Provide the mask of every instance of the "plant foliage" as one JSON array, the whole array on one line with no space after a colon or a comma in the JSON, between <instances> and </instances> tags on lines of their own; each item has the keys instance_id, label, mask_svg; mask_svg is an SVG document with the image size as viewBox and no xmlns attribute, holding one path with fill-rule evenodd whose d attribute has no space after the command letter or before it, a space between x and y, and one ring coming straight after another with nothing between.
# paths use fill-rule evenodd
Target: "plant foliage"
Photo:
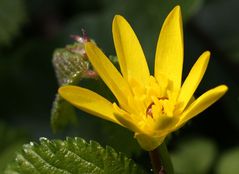
<instances>
[{"instance_id":1,"label":"plant foliage","mask_svg":"<svg viewBox=\"0 0 239 174\"><path fill-rule=\"evenodd\" d=\"M132 160L127 158L124 154L118 153L113 149L109 146L105 148L101 147L97 142L91 141L88 143L84 140L80 138L68 138L64 141L58 140L53 140L51 141L45 138L40 138L40 144L34 143L32 142L23 146L22 150L18 153L16 158L14 162L6 169L5 174L43 174L47 173L58 174L121 174L144 174L145 172L135 164Z\"/></svg>"}]
</instances>

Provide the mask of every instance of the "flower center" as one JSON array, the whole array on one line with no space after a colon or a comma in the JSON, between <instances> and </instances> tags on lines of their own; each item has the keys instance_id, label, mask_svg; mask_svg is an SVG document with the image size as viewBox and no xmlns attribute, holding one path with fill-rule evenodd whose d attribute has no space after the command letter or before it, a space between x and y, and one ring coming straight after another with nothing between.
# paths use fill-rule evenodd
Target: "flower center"
<instances>
[{"instance_id":1,"label":"flower center","mask_svg":"<svg viewBox=\"0 0 239 174\"><path fill-rule=\"evenodd\" d=\"M146 117L149 116L153 118L152 107L154 105L153 101L147 108L146 113Z\"/></svg>"},{"instance_id":2,"label":"flower center","mask_svg":"<svg viewBox=\"0 0 239 174\"><path fill-rule=\"evenodd\" d=\"M146 110L146 117L151 116L149 117L153 118L153 109L152 108L155 104L155 102L151 102L153 103L150 103ZM158 100L157 103L161 103L161 102L159 101L168 100L168 97L161 97L156 99ZM161 106L160 110L162 115L165 113L164 105L162 103L161 105Z\"/></svg>"}]
</instances>

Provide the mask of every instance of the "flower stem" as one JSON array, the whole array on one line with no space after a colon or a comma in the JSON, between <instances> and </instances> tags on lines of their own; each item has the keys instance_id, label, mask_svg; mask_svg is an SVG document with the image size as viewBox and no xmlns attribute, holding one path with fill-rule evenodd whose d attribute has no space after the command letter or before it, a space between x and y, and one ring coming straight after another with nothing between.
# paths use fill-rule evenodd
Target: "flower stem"
<instances>
[{"instance_id":1,"label":"flower stem","mask_svg":"<svg viewBox=\"0 0 239 174\"><path fill-rule=\"evenodd\" d=\"M167 147L165 143L162 143L160 146L152 151L149 151L149 154L151 162L153 168L154 174L174 174L172 163L170 157L168 153Z\"/></svg>"}]
</instances>

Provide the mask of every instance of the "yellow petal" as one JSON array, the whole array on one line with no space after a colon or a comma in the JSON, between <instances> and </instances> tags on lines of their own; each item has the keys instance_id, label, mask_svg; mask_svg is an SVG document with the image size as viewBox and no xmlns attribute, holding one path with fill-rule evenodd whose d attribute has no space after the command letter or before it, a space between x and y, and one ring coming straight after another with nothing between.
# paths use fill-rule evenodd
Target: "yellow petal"
<instances>
[{"instance_id":1,"label":"yellow petal","mask_svg":"<svg viewBox=\"0 0 239 174\"><path fill-rule=\"evenodd\" d=\"M115 110L114 114L116 119L121 123L121 125L125 127L134 132L141 132L142 134L142 130L138 127L137 123L134 119L133 120L129 114L120 108L118 107L116 103L113 103L113 107Z\"/></svg>"},{"instance_id":2,"label":"yellow petal","mask_svg":"<svg viewBox=\"0 0 239 174\"><path fill-rule=\"evenodd\" d=\"M148 67L143 51L139 42L136 35L131 27L128 23L122 16L116 15L113 21L112 32L113 32L113 36L115 47L121 70L122 73L124 77L128 80L132 77L143 84L148 81L149 77L150 76Z\"/></svg>"},{"instance_id":3,"label":"yellow petal","mask_svg":"<svg viewBox=\"0 0 239 174\"><path fill-rule=\"evenodd\" d=\"M210 52L207 51L202 54L192 68L184 83L183 84L181 89L179 95L177 102L181 104L180 109L182 112L187 105L189 101L192 97L200 82L206 70L209 60L210 56Z\"/></svg>"},{"instance_id":4,"label":"yellow petal","mask_svg":"<svg viewBox=\"0 0 239 174\"><path fill-rule=\"evenodd\" d=\"M206 109L211 105L217 101L217 100L223 96L228 89L228 87L224 85L220 85L220 86L214 88L208 91L203 94L192 103L186 110L183 114L180 119L179 124L177 127L183 124L187 121L192 118Z\"/></svg>"},{"instance_id":5,"label":"yellow petal","mask_svg":"<svg viewBox=\"0 0 239 174\"><path fill-rule=\"evenodd\" d=\"M182 22L181 11L179 6L176 6L170 13L167 17L162 27L157 45L156 53L155 58L155 76L160 83L160 76L162 75L168 78L171 83L172 86L175 91L178 91L181 86L182 71L183 61L183 35Z\"/></svg>"},{"instance_id":6,"label":"yellow petal","mask_svg":"<svg viewBox=\"0 0 239 174\"><path fill-rule=\"evenodd\" d=\"M139 133L135 133L135 137L142 148L147 151L151 151L158 147L161 143L162 144L166 136L165 135L161 136L156 136L156 137L144 134Z\"/></svg>"},{"instance_id":7,"label":"yellow petal","mask_svg":"<svg viewBox=\"0 0 239 174\"><path fill-rule=\"evenodd\" d=\"M127 97L131 95L131 92L127 82L126 82L118 71L110 61L104 54L94 43L89 42L85 44L85 46L86 52L91 63L100 76L107 86L108 86L119 102L121 106L123 106L127 105Z\"/></svg>"},{"instance_id":8,"label":"yellow petal","mask_svg":"<svg viewBox=\"0 0 239 174\"><path fill-rule=\"evenodd\" d=\"M114 122L119 124L119 123L115 118L113 112L114 114L113 104L101 96L92 91L91 91L87 89L75 86L64 86L60 88L59 87L58 93L66 100L76 107L86 112L104 119Z\"/></svg>"},{"instance_id":9,"label":"yellow petal","mask_svg":"<svg viewBox=\"0 0 239 174\"><path fill-rule=\"evenodd\" d=\"M130 118L126 117L128 115L120 115L116 113L114 113L114 115L118 122L122 124L121 125L130 130L134 132L141 132L143 131L139 129L139 127L134 123L136 122L133 122Z\"/></svg>"}]
</instances>

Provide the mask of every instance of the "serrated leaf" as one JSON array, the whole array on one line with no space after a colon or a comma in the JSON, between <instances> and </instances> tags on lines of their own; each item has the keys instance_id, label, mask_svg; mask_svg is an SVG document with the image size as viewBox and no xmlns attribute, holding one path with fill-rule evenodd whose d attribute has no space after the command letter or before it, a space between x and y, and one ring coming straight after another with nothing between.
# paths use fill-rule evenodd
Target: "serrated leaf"
<instances>
[{"instance_id":1,"label":"serrated leaf","mask_svg":"<svg viewBox=\"0 0 239 174\"><path fill-rule=\"evenodd\" d=\"M81 43L74 43L76 44L68 45L64 48L60 49L56 49L53 55L53 60L52 60L56 75L59 85L73 85L79 83L79 82L83 77L84 73L89 69L89 62L80 54L83 48L83 44ZM53 103L51 114L51 125L54 133L60 130L61 130L65 127L70 123L76 123L77 118L76 115L75 111L72 105L71 105L57 94L56 93L56 97Z\"/></svg>"},{"instance_id":2,"label":"serrated leaf","mask_svg":"<svg viewBox=\"0 0 239 174\"><path fill-rule=\"evenodd\" d=\"M221 156L216 169L216 174L237 174L239 170L239 147L232 149L225 153Z\"/></svg>"},{"instance_id":3,"label":"serrated leaf","mask_svg":"<svg viewBox=\"0 0 239 174\"><path fill-rule=\"evenodd\" d=\"M26 12L25 5L23 0L11 0L13 1L5 0L0 0L0 44L9 44L13 37L17 35L19 32L20 28L25 21L26 19Z\"/></svg>"},{"instance_id":4,"label":"serrated leaf","mask_svg":"<svg viewBox=\"0 0 239 174\"><path fill-rule=\"evenodd\" d=\"M82 56L77 50L82 49L82 44L80 43L74 43L76 44L66 46L65 48L60 49L56 49L53 55L53 64L60 87L62 85L77 84L82 77L84 72L89 69L89 62L85 60Z\"/></svg>"},{"instance_id":5,"label":"serrated leaf","mask_svg":"<svg viewBox=\"0 0 239 174\"><path fill-rule=\"evenodd\" d=\"M173 163L174 169L176 174L204 174L208 173L211 167L216 156L216 147L213 142L207 139L203 138L194 138L181 143L177 149L176 153L172 153L171 158Z\"/></svg>"},{"instance_id":6,"label":"serrated leaf","mask_svg":"<svg viewBox=\"0 0 239 174\"><path fill-rule=\"evenodd\" d=\"M144 174L145 172L132 161L122 154L117 152L110 147L102 148L97 142L91 141L88 143L84 140L80 138L68 138L64 141L60 140L53 140L51 141L45 138L40 138L40 144L35 143L31 143L24 145L22 151L18 153L16 158L14 162L9 166L5 172L5 174L9 174L13 172L20 174L38 174L42 173L63 174Z\"/></svg>"},{"instance_id":7,"label":"serrated leaf","mask_svg":"<svg viewBox=\"0 0 239 174\"><path fill-rule=\"evenodd\" d=\"M85 54L84 49L84 44L80 42L79 43L75 43L71 45L68 45L64 48L56 49L53 55L53 64L56 74L59 86L66 85L78 85L81 80L86 79L95 79L94 71L90 70L90 64ZM54 133L61 130L69 124L75 124L77 121L77 119L74 107L62 98L57 94L53 104L51 115L51 125ZM110 56L110 60L117 66L117 56ZM103 88L100 88L100 91L104 91ZM98 82L100 83L103 81L99 80ZM108 87L104 86L104 89Z\"/></svg>"}]
</instances>

